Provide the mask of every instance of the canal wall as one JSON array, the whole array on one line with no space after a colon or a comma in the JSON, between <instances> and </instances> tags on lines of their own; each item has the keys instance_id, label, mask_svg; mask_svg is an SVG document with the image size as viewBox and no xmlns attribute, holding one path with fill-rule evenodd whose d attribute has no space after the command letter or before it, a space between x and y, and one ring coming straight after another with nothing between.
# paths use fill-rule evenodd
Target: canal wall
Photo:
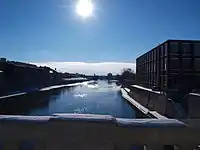
<instances>
[{"instance_id":1,"label":"canal wall","mask_svg":"<svg viewBox=\"0 0 200 150\"><path fill-rule=\"evenodd\" d=\"M38 90L33 92L30 92L26 93L26 92L9 95L0 97L0 114L19 114L17 115L25 114L29 114L29 111L39 107L42 107L48 105L49 102L52 98L52 96L57 96L61 94L63 90L69 90L75 87L75 86L83 84L83 82L79 82L77 83L62 85L57 85L44 88ZM91 81L86 81L89 82L93 82Z\"/></svg>"},{"instance_id":2,"label":"canal wall","mask_svg":"<svg viewBox=\"0 0 200 150\"><path fill-rule=\"evenodd\" d=\"M143 105L142 105L134 99L133 100L133 95L131 98L130 93L130 89L126 88L121 88L121 91L122 95L124 98L125 99L133 106L135 111L136 111L136 118L151 118L162 119L166 119L168 118L164 116L159 113L160 112L150 110L146 107Z\"/></svg>"},{"instance_id":3,"label":"canal wall","mask_svg":"<svg viewBox=\"0 0 200 150\"><path fill-rule=\"evenodd\" d=\"M0 69L1 71L0 80L4 80L4 82L1 82L0 93L0 95L5 95L11 93L18 93L21 91L30 91L48 86L50 86L59 83L61 80L61 74L52 69L48 67L38 67L35 65L27 63L17 62L13 61L9 61L5 59L0 59Z\"/></svg>"},{"instance_id":4,"label":"canal wall","mask_svg":"<svg viewBox=\"0 0 200 150\"><path fill-rule=\"evenodd\" d=\"M73 79L75 80L68 80L70 81L63 80L65 81L61 83L65 83L65 84L50 86L45 87L40 89L36 88L34 90L22 92L18 92L13 94L9 94L4 96L0 96L0 101L4 99L15 97L19 97L20 96L34 93L47 91L54 90L67 87L74 86L82 84L82 82L87 82L85 81L90 82L86 79L81 80L77 80Z\"/></svg>"},{"instance_id":5,"label":"canal wall","mask_svg":"<svg viewBox=\"0 0 200 150\"><path fill-rule=\"evenodd\" d=\"M131 86L130 89L131 91L129 93L130 96L137 101L142 105L150 110L156 110L159 114L166 115L165 113L166 109L166 97L157 92L155 92L142 88Z\"/></svg>"},{"instance_id":6,"label":"canal wall","mask_svg":"<svg viewBox=\"0 0 200 150\"><path fill-rule=\"evenodd\" d=\"M140 86L134 85L130 86L129 85L130 90L129 95L138 102L142 105L150 110L154 110L158 112L160 114L170 118L200 118L200 94L194 93L187 94L189 95L183 99L184 103L184 105L181 103L175 103L172 99L168 98L165 94L158 91L153 91L150 89L145 88Z\"/></svg>"},{"instance_id":7,"label":"canal wall","mask_svg":"<svg viewBox=\"0 0 200 150\"><path fill-rule=\"evenodd\" d=\"M56 85L70 84L80 82L87 81L86 77L85 79L83 78L78 80L74 78L70 79L68 79L72 77L72 74L66 73L61 73L49 67L39 67L33 64L26 63L13 61L6 60L5 58L0 58L0 96L13 94L25 92L29 92L38 91L39 89L51 86Z\"/></svg>"},{"instance_id":8,"label":"canal wall","mask_svg":"<svg viewBox=\"0 0 200 150\"><path fill-rule=\"evenodd\" d=\"M188 118L200 118L200 94L196 93L190 93L187 98L186 101L187 99L188 109Z\"/></svg>"}]
</instances>

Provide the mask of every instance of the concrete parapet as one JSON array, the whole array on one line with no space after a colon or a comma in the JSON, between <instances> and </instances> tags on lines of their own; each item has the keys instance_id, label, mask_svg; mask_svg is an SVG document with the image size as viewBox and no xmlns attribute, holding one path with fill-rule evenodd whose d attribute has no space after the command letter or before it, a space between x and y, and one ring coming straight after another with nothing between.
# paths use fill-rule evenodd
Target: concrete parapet
<instances>
[{"instance_id":1,"label":"concrete parapet","mask_svg":"<svg viewBox=\"0 0 200 150\"><path fill-rule=\"evenodd\" d=\"M17 147L29 146L29 149L37 149L44 150L71 149L76 150L80 149L87 150L113 150L120 149L129 150L136 146L145 147L148 149L157 146L159 150L161 150L164 145L171 145L184 146L184 144L190 145L191 149L200 143L199 136L200 133L199 126L197 128L191 127L189 125L174 119L135 119L115 118L111 116L92 115L62 114L63 115L56 114L52 116L0 116L0 142L1 146L9 150L14 149L18 149Z\"/></svg>"}]
</instances>

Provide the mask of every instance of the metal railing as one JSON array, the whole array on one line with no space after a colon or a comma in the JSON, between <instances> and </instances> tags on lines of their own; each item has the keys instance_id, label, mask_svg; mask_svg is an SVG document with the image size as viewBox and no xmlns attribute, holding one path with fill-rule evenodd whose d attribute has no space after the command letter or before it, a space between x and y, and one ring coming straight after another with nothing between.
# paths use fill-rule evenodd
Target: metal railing
<instances>
[{"instance_id":1,"label":"metal railing","mask_svg":"<svg viewBox=\"0 0 200 150\"><path fill-rule=\"evenodd\" d=\"M155 150L170 149L191 150L196 148L200 142L200 120L194 120L180 121L173 119L133 119L115 118L111 116L74 114L55 114L51 116L0 116L0 149L4 150L15 150L19 149L26 150L94 150L133 150L138 149Z\"/></svg>"}]
</instances>

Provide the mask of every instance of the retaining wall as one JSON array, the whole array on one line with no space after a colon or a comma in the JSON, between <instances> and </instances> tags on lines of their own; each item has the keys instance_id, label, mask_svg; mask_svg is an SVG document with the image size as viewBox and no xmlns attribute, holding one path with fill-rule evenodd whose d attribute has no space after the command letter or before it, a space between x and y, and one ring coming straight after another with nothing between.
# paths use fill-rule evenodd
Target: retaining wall
<instances>
[{"instance_id":1,"label":"retaining wall","mask_svg":"<svg viewBox=\"0 0 200 150\"><path fill-rule=\"evenodd\" d=\"M178 103L176 103L172 100L170 99L163 93L155 91L152 91L152 90L137 86L132 86L130 87L131 91L129 94L131 97L137 101L142 105L150 110L154 110L158 112L160 114L166 116L170 118L200 118L200 94L194 94L196 93L190 94L184 99L183 100L185 101L185 105L184 106Z\"/></svg>"}]
</instances>

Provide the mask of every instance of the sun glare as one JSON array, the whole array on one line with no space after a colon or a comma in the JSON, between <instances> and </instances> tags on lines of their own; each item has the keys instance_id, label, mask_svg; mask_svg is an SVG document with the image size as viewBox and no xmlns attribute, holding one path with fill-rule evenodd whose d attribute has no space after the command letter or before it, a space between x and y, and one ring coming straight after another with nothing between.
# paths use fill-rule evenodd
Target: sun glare
<instances>
[{"instance_id":1,"label":"sun glare","mask_svg":"<svg viewBox=\"0 0 200 150\"><path fill-rule=\"evenodd\" d=\"M84 18L88 18L88 17L92 16L94 8L93 3L92 5L92 0L78 0L77 4L76 5L76 13L80 16Z\"/></svg>"}]
</instances>

